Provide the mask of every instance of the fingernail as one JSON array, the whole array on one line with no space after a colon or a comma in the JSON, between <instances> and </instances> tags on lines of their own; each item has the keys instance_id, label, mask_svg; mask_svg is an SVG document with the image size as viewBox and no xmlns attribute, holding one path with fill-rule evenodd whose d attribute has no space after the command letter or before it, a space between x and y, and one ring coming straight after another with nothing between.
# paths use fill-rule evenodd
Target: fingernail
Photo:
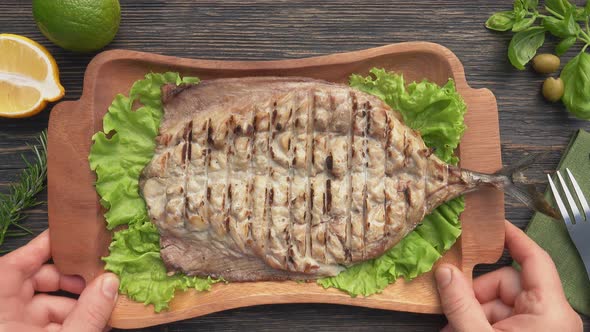
<instances>
[{"instance_id":1,"label":"fingernail","mask_svg":"<svg viewBox=\"0 0 590 332\"><path fill-rule=\"evenodd\" d=\"M109 275L105 276L102 282L102 291L104 295L108 298L113 300L117 297L118 293L119 281L117 277L112 274L107 274Z\"/></svg>"},{"instance_id":2,"label":"fingernail","mask_svg":"<svg viewBox=\"0 0 590 332\"><path fill-rule=\"evenodd\" d=\"M450 283L452 279L452 272L450 268L444 266L439 268L435 271L435 277L437 284L439 288L443 288L450 284Z\"/></svg>"}]
</instances>

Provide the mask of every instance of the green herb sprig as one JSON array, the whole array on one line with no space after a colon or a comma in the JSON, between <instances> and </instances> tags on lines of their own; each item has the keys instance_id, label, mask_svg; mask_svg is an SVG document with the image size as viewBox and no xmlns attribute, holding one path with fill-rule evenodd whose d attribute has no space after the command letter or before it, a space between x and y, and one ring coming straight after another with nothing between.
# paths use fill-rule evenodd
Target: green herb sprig
<instances>
[{"instance_id":1,"label":"green herb sprig","mask_svg":"<svg viewBox=\"0 0 590 332\"><path fill-rule=\"evenodd\" d=\"M38 139L39 146L30 146L34 153L34 158L33 162L22 156L26 166L17 183L12 185L8 194L0 194L0 247L7 237L16 237L30 235L33 233L28 229L19 223L26 217L21 213L25 210L36 206L42 203L36 200L36 195L45 188L45 182L47 171L47 135L44 130Z\"/></svg>"},{"instance_id":2,"label":"green herb sprig","mask_svg":"<svg viewBox=\"0 0 590 332\"><path fill-rule=\"evenodd\" d=\"M560 40L555 49L555 53L559 56L563 55L577 43L581 43L582 47L578 55L566 64L560 76L564 83L565 89L562 101L569 111L579 118L590 119L590 54L586 52L590 43L590 0L587 1L584 7L579 7L567 0L545 0L544 5L545 13L538 12L539 0L515 0L513 10L494 13L484 24L488 29L498 31L511 31L515 33L509 45L508 57L512 65L519 70L525 69L525 65L536 55L538 49L544 44L546 31Z\"/></svg>"}]
</instances>

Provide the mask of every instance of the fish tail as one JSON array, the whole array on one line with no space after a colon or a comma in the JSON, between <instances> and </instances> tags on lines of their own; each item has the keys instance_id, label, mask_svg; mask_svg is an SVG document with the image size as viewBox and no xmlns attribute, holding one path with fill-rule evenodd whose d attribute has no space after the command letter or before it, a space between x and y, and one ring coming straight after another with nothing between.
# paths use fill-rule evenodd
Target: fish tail
<instances>
[{"instance_id":1,"label":"fish tail","mask_svg":"<svg viewBox=\"0 0 590 332\"><path fill-rule=\"evenodd\" d=\"M474 184L474 189L481 184L491 185L501 190L510 196L521 202L531 209L542 213L555 219L559 219L560 215L545 198L544 195L537 191L534 185L529 183L521 182L522 176L514 176L522 174L521 172L544 157L546 153L528 154L514 164L505 167L493 174L487 174L469 171L465 171L467 176L466 182Z\"/></svg>"}]
</instances>

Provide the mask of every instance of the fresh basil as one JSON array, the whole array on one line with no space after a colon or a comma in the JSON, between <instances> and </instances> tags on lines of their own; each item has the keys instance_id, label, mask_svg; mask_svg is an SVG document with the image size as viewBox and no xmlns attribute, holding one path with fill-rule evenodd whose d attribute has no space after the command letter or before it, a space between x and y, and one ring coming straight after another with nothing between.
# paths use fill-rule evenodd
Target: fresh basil
<instances>
[{"instance_id":1,"label":"fresh basil","mask_svg":"<svg viewBox=\"0 0 590 332\"><path fill-rule=\"evenodd\" d=\"M531 10L535 10L538 5L538 0L515 0L513 8L514 8L514 12L523 11L529 12Z\"/></svg>"},{"instance_id":2,"label":"fresh basil","mask_svg":"<svg viewBox=\"0 0 590 332\"><path fill-rule=\"evenodd\" d=\"M513 26L512 29L513 32L519 32L524 30L528 28L533 25L538 16L534 15L531 17L525 17L521 19L516 21Z\"/></svg>"},{"instance_id":3,"label":"fresh basil","mask_svg":"<svg viewBox=\"0 0 590 332\"><path fill-rule=\"evenodd\" d=\"M580 25L576 22L575 13L575 8L570 8L565 14L563 19L556 18L551 16L547 16L543 21L543 25L547 31L548 31L553 35L560 38L565 38L573 36L577 36L581 29Z\"/></svg>"},{"instance_id":4,"label":"fresh basil","mask_svg":"<svg viewBox=\"0 0 590 332\"><path fill-rule=\"evenodd\" d=\"M575 5L574 5L567 0L545 0L545 6L548 11L552 11L564 17L568 10L572 9L570 8L575 8Z\"/></svg>"},{"instance_id":5,"label":"fresh basil","mask_svg":"<svg viewBox=\"0 0 590 332\"><path fill-rule=\"evenodd\" d=\"M513 0L513 11L504 11L495 13L487 20L485 25L488 29L498 31L506 31L510 30L515 33L510 42L508 52L508 57L512 65L519 70L524 70L526 65L536 54L545 41L545 31L557 37L559 42L555 47L555 53L559 56L563 55L580 41L584 44L581 53L569 62L562 71L561 78L565 86L565 90L562 100L568 110L578 117L590 120L590 54L585 51L590 49L590 0L586 0L584 7L578 7L569 0L545 0L544 3L546 11L541 12L536 8L540 5L538 0Z\"/></svg>"},{"instance_id":6,"label":"fresh basil","mask_svg":"<svg viewBox=\"0 0 590 332\"><path fill-rule=\"evenodd\" d=\"M564 39L556 46L555 51L558 56L560 56L564 54L575 44L577 40L577 36L572 36Z\"/></svg>"},{"instance_id":7,"label":"fresh basil","mask_svg":"<svg viewBox=\"0 0 590 332\"><path fill-rule=\"evenodd\" d=\"M564 83L565 87L564 93L562 100L567 109L576 116L583 119L590 119L590 54L583 51L567 63L560 76Z\"/></svg>"},{"instance_id":8,"label":"fresh basil","mask_svg":"<svg viewBox=\"0 0 590 332\"><path fill-rule=\"evenodd\" d=\"M501 11L503 12L498 12L494 14L486 21L485 26L489 29L497 31L506 31L511 30L515 22L515 16L513 11Z\"/></svg>"},{"instance_id":9,"label":"fresh basil","mask_svg":"<svg viewBox=\"0 0 590 332\"><path fill-rule=\"evenodd\" d=\"M525 3L526 8L529 9L536 9L536 8L538 5L539 1L537 0L526 0Z\"/></svg>"},{"instance_id":10,"label":"fresh basil","mask_svg":"<svg viewBox=\"0 0 590 332\"><path fill-rule=\"evenodd\" d=\"M510 61L513 66L520 70L524 70L526 65L535 55L538 49L543 45L545 38L545 29L542 27L532 27L528 29L517 33L513 37L509 45L508 56Z\"/></svg>"}]
</instances>

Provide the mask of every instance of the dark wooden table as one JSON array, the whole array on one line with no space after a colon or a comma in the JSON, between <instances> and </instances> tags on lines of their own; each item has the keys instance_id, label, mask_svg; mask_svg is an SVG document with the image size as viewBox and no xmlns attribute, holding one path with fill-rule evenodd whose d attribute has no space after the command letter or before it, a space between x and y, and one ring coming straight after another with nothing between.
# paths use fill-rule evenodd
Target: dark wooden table
<instances>
[{"instance_id":1,"label":"dark wooden table","mask_svg":"<svg viewBox=\"0 0 590 332\"><path fill-rule=\"evenodd\" d=\"M363 49L402 41L428 41L440 43L456 53L464 65L469 83L475 88L486 87L494 92L498 100L504 164L511 164L525 151L548 151L548 157L529 171L530 179L544 189L543 175L555 168L572 133L579 128L590 129L590 122L573 119L560 104L546 103L540 95L540 87L544 77L529 70L520 72L511 67L506 56L510 34L488 32L482 25L491 13L512 8L512 1L415 0L411 1L385 1L379 5L373 1L223 1L162 0L121 0L122 20L119 33L108 49L121 48L185 57L209 59L260 60L298 58ZM331 305L272 305L233 310L144 330L151 331L225 330L394 330L427 331L440 329L446 321L442 315L425 315ZM43 44L55 57L60 68L62 85L67 89L65 100L78 99L81 93L84 70L94 54L77 54L65 51L50 43L38 30L33 19L29 0L1 0L0 5L0 31L25 35ZM46 111L32 118L19 120L0 119L0 191L6 192L11 181L15 181L24 165L19 155L28 151L26 144L35 142L35 138L47 125L51 106ZM520 227L525 227L531 216L531 211L507 198L506 217ZM43 205L27 213L26 225L38 233L47 227L47 207ZM476 275L509 264L510 258L506 255L496 264L476 267ZM8 239L3 249L13 249L25 244L28 239ZM590 328L590 319L584 317L585 327Z\"/></svg>"}]
</instances>

